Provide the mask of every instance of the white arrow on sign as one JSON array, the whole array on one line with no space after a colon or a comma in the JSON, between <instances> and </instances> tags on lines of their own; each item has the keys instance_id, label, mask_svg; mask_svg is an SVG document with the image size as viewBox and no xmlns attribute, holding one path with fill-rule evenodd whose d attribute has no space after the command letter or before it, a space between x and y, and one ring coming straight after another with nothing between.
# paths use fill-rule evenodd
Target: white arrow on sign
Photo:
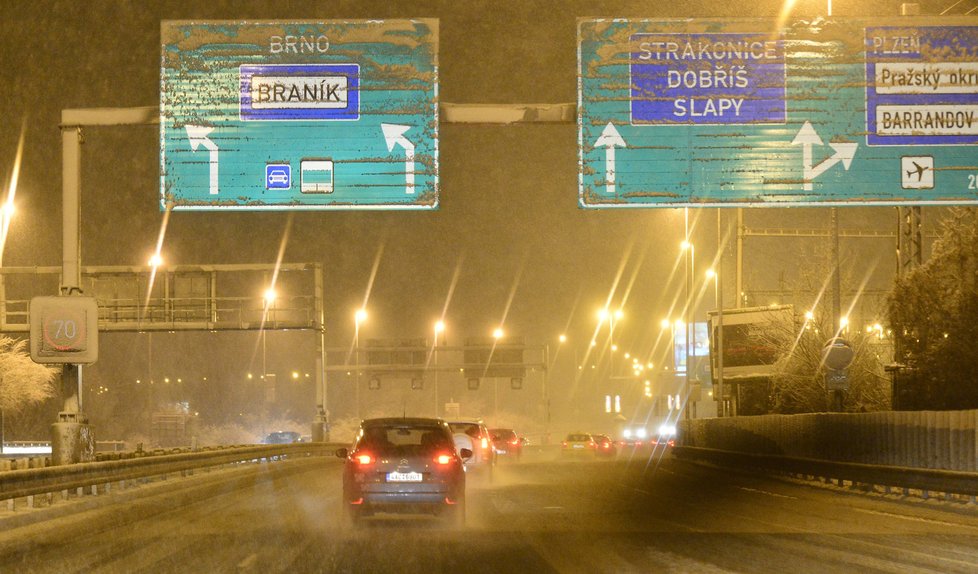
<instances>
[{"instance_id":1,"label":"white arrow on sign","mask_svg":"<svg viewBox=\"0 0 978 574\"><path fill-rule=\"evenodd\" d=\"M412 126L392 124L382 124L381 125L389 152L392 151L395 145L400 145L405 151L406 194L413 194L415 190L415 183L414 144L403 135Z\"/></svg>"},{"instance_id":2,"label":"white arrow on sign","mask_svg":"<svg viewBox=\"0 0 978 574\"><path fill-rule=\"evenodd\" d=\"M202 145L209 151L209 190L210 194L218 194L218 146L206 136L215 128L204 126L197 126L185 125L192 151L196 152L199 146Z\"/></svg>"},{"instance_id":3,"label":"white arrow on sign","mask_svg":"<svg viewBox=\"0 0 978 574\"><path fill-rule=\"evenodd\" d=\"M595 142L596 147L606 147L606 192L609 194L615 194L616 190L615 179L616 170L615 155L615 146L623 147L627 147L625 142L613 124L610 121L603 130L601 135Z\"/></svg>"},{"instance_id":4,"label":"white arrow on sign","mask_svg":"<svg viewBox=\"0 0 978 574\"><path fill-rule=\"evenodd\" d=\"M813 145L823 145L822 141L810 122L806 121L793 140L790 145L803 145L803 165L804 191L813 191L813 180L837 163L842 162L844 169L848 170L855 155L859 143L836 143L830 142L829 146L835 150L835 154L813 167Z\"/></svg>"}]
</instances>

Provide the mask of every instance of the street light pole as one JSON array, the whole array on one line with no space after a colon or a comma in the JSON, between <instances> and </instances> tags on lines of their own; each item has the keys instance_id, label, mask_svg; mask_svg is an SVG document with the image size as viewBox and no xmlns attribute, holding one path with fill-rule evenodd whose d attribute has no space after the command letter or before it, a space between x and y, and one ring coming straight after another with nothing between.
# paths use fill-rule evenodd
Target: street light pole
<instances>
[{"instance_id":1,"label":"street light pole","mask_svg":"<svg viewBox=\"0 0 978 574\"><path fill-rule=\"evenodd\" d=\"M439 337L445 331L445 323L440 320L434 325L434 348L433 348L435 368L434 379L434 408L435 418L439 418L440 409L438 392L439 364L438 359Z\"/></svg>"},{"instance_id":2,"label":"street light pole","mask_svg":"<svg viewBox=\"0 0 978 574\"><path fill-rule=\"evenodd\" d=\"M690 376L692 369L691 359L692 347L695 343L694 327L692 319L693 315L693 299L692 278L695 271L694 246L688 239L688 207L686 213L686 239L682 242L681 247L684 252L685 273L686 307L683 319L685 323L685 365L684 418L691 419L691 415L689 402L691 395L691 387Z\"/></svg>"},{"instance_id":3,"label":"street light pole","mask_svg":"<svg viewBox=\"0 0 978 574\"><path fill-rule=\"evenodd\" d=\"M354 342L355 364L355 390L356 416L359 420L361 418L360 397L360 365L359 342L359 332L361 323L366 320L367 314L365 310L361 308L355 312L355 335Z\"/></svg>"},{"instance_id":4,"label":"street light pole","mask_svg":"<svg viewBox=\"0 0 978 574\"><path fill-rule=\"evenodd\" d=\"M721 274L710 268L707 273L708 277L713 278L715 287L715 303L717 310L717 320L714 326L715 330L714 350L715 356L715 373L717 382L718 404L718 417L725 417L725 400L723 390L723 309Z\"/></svg>"}]
</instances>

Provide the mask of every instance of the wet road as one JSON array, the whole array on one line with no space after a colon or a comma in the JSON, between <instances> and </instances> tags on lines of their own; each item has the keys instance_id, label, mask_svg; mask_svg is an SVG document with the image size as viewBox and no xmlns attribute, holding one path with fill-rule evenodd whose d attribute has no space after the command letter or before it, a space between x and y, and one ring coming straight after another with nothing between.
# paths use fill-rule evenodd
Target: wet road
<instances>
[{"instance_id":1,"label":"wet road","mask_svg":"<svg viewBox=\"0 0 978 574\"><path fill-rule=\"evenodd\" d=\"M337 459L310 459L242 468L113 494L110 505L31 526L0 531L0 572L765 572L978 572L978 507L944 502L909 501L854 493L838 489L737 474L664 458L658 465L641 456L630 461L587 461L531 460L498 466L492 481L469 481L467 526L456 530L431 517L378 515L353 528L338 518L340 467Z\"/></svg>"}]
</instances>

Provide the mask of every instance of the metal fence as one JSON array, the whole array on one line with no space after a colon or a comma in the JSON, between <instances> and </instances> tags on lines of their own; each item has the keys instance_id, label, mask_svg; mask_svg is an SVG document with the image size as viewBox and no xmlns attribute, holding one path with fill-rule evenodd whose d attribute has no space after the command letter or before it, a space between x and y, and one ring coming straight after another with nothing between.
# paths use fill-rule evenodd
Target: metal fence
<instances>
[{"instance_id":1,"label":"metal fence","mask_svg":"<svg viewBox=\"0 0 978 574\"><path fill-rule=\"evenodd\" d=\"M223 448L218 450L186 452L153 456L124 456L120 453L114 453L114 460L38 468L27 468L0 472L0 500L6 500L11 508L15 499L28 497L28 505L33 505L33 496L61 494L62 498L68 498L69 493L81 494L85 488L96 494L99 490L107 490L114 484L124 488L132 481L175 474L189 474L195 470L222 465L255 461L268 461L307 456L331 456L339 446L346 445L323 443L298 443L278 445L257 445Z\"/></svg>"},{"instance_id":2,"label":"metal fence","mask_svg":"<svg viewBox=\"0 0 978 574\"><path fill-rule=\"evenodd\" d=\"M860 413L824 413L793 415L772 415L690 420L680 424L680 445L707 448L732 452L793 457L831 461L925 469L978 472L978 410L963 411L928 411Z\"/></svg>"}]
</instances>

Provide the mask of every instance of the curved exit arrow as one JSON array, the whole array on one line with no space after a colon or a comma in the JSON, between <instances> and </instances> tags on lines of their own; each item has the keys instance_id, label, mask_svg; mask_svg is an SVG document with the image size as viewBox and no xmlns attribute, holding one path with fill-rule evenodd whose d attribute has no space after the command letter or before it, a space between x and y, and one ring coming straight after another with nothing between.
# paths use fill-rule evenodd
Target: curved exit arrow
<instances>
[{"instance_id":1,"label":"curved exit arrow","mask_svg":"<svg viewBox=\"0 0 978 574\"><path fill-rule=\"evenodd\" d=\"M415 185L414 144L403 135L411 126L406 125L388 124L381 123L381 125L389 152L394 150L395 145L400 145L405 151L406 194L414 194Z\"/></svg>"},{"instance_id":2,"label":"curved exit arrow","mask_svg":"<svg viewBox=\"0 0 978 574\"><path fill-rule=\"evenodd\" d=\"M822 141L810 122L806 121L792 141L790 145L803 145L803 165L804 191L813 191L813 180L837 163L842 162L844 170L848 170L855 155L858 143L838 143L830 142L829 146L835 150L834 154L817 165L813 166L812 149L813 145L823 145Z\"/></svg>"},{"instance_id":3,"label":"curved exit arrow","mask_svg":"<svg viewBox=\"0 0 978 574\"><path fill-rule=\"evenodd\" d=\"M626 148L626 143L612 123L610 121L602 132L600 137L595 142L595 147L605 147L606 165L606 193L615 195L616 191L615 177L616 173L615 146Z\"/></svg>"},{"instance_id":4,"label":"curved exit arrow","mask_svg":"<svg viewBox=\"0 0 978 574\"><path fill-rule=\"evenodd\" d=\"M214 127L186 125L185 127L192 151L196 152L199 146L202 145L209 151L209 164L210 168L209 177L209 194L218 194L218 147L213 141L208 138L209 133L213 131Z\"/></svg>"}]
</instances>

